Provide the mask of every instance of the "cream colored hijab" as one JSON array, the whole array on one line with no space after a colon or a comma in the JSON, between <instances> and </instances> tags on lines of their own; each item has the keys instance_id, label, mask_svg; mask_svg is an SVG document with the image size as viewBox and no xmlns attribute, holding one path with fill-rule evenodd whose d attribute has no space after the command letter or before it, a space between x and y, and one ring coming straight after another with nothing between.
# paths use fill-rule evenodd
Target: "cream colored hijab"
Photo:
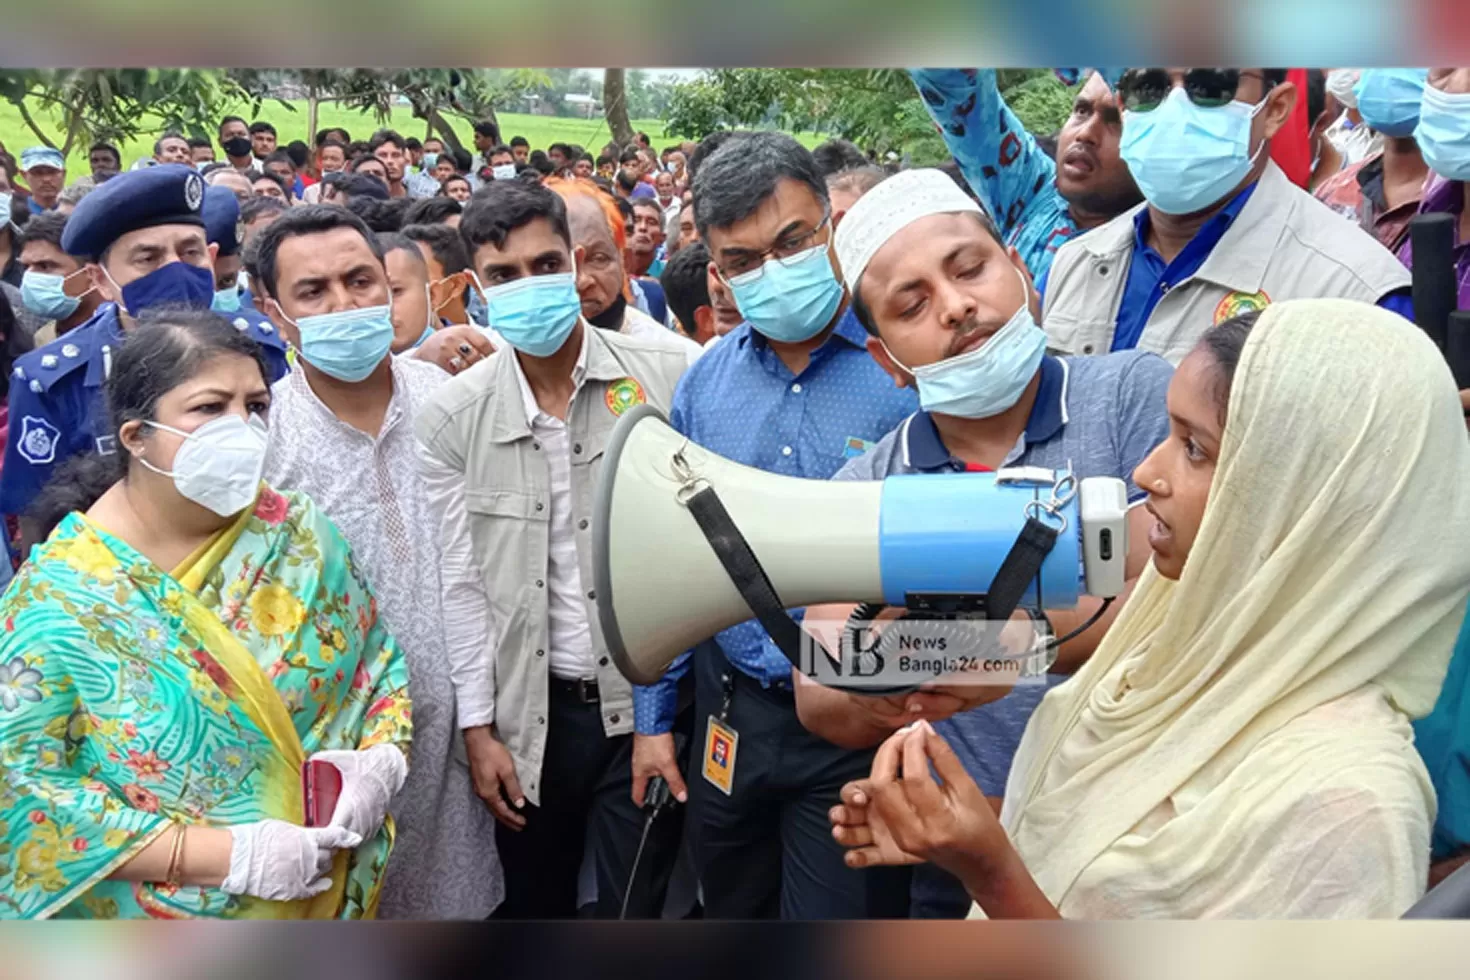
<instances>
[{"instance_id":1,"label":"cream colored hijab","mask_svg":"<svg viewBox=\"0 0 1470 980\"><path fill-rule=\"evenodd\" d=\"M1195 916L1392 915L1421 893L1434 800L1406 723L1433 708L1470 590L1470 449L1455 388L1442 357L1417 327L1393 313L1352 301L1314 300L1276 303L1261 316L1246 345L1232 387L1221 451L1204 519L1180 581L1166 581L1150 567L1097 652L1074 678L1047 695L1026 730L1008 785L1002 822L1040 887L1066 914Z\"/></svg>"}]
</instances>

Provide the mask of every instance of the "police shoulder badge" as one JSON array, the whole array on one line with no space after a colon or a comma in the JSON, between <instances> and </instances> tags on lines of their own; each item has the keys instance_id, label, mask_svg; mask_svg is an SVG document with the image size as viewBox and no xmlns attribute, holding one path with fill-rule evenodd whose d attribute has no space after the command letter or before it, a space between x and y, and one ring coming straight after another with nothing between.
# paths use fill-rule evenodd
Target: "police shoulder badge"
<instances>
[{"instance_id":1,"label":"police shoulder badge","mask_svg":"<svg viewBox=\"0 0 1470 980\"><path fill-rule=\"evenodd\" d=\"M202 178L196 173L192 173L185 176L184 193L184 201L187 211L196 212L201 208L204 191L204 184Z\"/></svg>"},{"instance_id":2,"label":"police shoulder badge","mask_svg":"<svg viewBox=\"0 0 1470 980\"><path fill-rule=\"evenodd\" d=\"M44 417L24 416L17 446L20 455L33 465L46 465L54 462L60 434L60 430Z\"/></svg>"},{"instance_id":3,"label":"police shoulder badge","mask_svg":"<svg viewBox=\"0 0 1470 980\"><path fill-rule=\"evenodd\" d=\"M1230 293L1221 300L1214 312L1213 322L1216 326L1228 319L1250 312L1258 312L1265 309L1272 301L1266 292L1247 293L1236 291Z\"/></svg>"},{"instance_id":4,"label":"police shoulder badge","mask_svg":"<svg viewBox=\"0 0 1470 980\"><path fill-rule=\"evenodd\" d=\"M635 378L625 377L609 383L605 393L605 403L609 411L615 416L620 416L633 406L647 403L646 395L640 383Z\"/></svg>"}]
</instances>

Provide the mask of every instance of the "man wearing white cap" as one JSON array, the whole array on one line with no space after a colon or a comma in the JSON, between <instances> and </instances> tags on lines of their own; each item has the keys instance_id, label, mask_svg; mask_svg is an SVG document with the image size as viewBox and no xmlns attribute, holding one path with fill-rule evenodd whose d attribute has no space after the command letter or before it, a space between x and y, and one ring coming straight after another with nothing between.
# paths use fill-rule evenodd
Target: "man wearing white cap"
<instances>
[{"instance_id":1,"label":"man wearing white cap","mask_svg":"<svg viewBox=\"0 0 1470 980\"><path fill-rule=\"evenodd\" d=\"M54 210L57 206L60 194L65 184L65 161L60 151L48 146L36 146L22 150L20 166L30 193L29 202L31 213L38 214Z\"/></svg>"},{"instance_id":2,"label":"man wearing white cap","mask_svg":"<svg viewBox=\"0 0 1470 980\"><path fill-rule=\"evenodd\" d=\"M874 480L897 474L987 472L1014 465L1073 470L1076 477L1110 476L1125 480L1131 505L1145 497L1131 480L1132 471L1170 431L1164 395L1173 369L1157 355L1134 351L1077 359L1046 356L1046 337L1034 319L1039 302L1016 248L1007 248L982 210L940 170L912 170L887 179L854 205L834 236L838 258L871 355L899 387L917 387L921 407L867 453L847 463L834 479ZM949 718L938 726L987 795L1000 796L1025 723L1048 686L1039 680L1009 692L1003 687L954 687L928 694L878 698L837 691L798 679L798 713L809 730L849 749L871 746L918 717ZM924 917L965 916L970 904L962 886L932 868L915 877L915 913ZM1070 673L1092 653L1122 603L1116 603L1105 617L1061 648L1053 673ZM1127 577L1136 578L1148 561L1148 513L1138 506L1131 513ZM1100 600L1084 598L1077 609L1047 613L1057 636L1080 626L1097 610ZM850 608L808 609L806 622L845 622Z\"/></svg>"}]
</instances>

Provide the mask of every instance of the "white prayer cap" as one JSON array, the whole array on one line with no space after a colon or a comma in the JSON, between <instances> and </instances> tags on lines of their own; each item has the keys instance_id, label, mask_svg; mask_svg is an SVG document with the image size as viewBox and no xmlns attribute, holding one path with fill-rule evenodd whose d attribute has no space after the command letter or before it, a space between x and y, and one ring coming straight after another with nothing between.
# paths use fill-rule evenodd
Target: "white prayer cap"
<instances>
[{"instance_id":1,"label":"white prayer cap","mask_svg":"<svg viewBox=\"0 0 1470 980\"><path fill-rule=\"evenodd\" d=\"M1335 97L1340 104L1348 108L1357 108L1357 100L1355 89L1361 75L1361 69L1333 69L1326 74L1326 90Z\"/></svg>"},{"instance_id":2,"label":"white prayer cap","mask_svg":"<svg viewBox=\"0 0 1470 980\"><path fill-rule=\"evenodd\" d=\"M846 284L854 295L857 291L857 285L870 260L894 235L914 221L931 215L968 212L984 215L982 208L959 188L950 176L937 169L914 169L901 172L884 180L864 195L849 209L836 230L834 245Z\"/></svg>"}]
</instances>

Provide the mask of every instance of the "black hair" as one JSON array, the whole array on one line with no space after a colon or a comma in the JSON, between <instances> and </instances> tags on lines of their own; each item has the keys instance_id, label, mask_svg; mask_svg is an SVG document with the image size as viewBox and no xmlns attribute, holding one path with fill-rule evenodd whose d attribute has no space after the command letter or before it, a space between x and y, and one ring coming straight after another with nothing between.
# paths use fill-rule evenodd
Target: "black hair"
<instances>
[{"instance_id":1,"label":"black hair","mask_svg":"<svg viewBox=\"0 0 1470 980\"><path fill-rule=\"evenodd\" d=\"M12 365L15 359L35 346L33 336L25 333L21 330L8 296L0 290L0 366L4 371L4 380L0 382L0 397L8 397Z\"/></svg>"},{"instance_id":2,"label":"black hair","mask_svg":"<svg viewBox=\"0 0 1470 980\"><path fill-rule=\"evenodd\" d=\"M460 202L446 195L413 200L406 208L403 215L403 224L439 224L454 216L462 213L463 207Z\"/></svg>"},{"instance_id":3,"label":"black hair","mask_svg":"<svg viewBox=\"0 0 1470 980\"><path fill-rule=\"evenodd\" d=\"M370 148L368 142L364 140L348 141L348 154L350 158L355 158L363 156L371 156Z\"/></svg>"},{"instance_id":4,"label":"black hair","mask_svg":"<svg viewBox=\"0 0 1470 980\"><path fill-rule=\"evenodd\" d=\"M367 174L348 173L332 181L337 187L339 195L349 198L372 199L386 202L391 198L384 182L373 175Z\"/></svg>"},{"instance_id":5,"label":"black hair","mask_svg":"<svg viewBox=\"0 0 1470 980\"><path fill-rule=\"evenodd\" d=\"M1307 122L1309 128L1314 125L1325 110L1326 102L1326 73L1320 69L1306 69L1306 89L1305 96L1307 107Z\"/></svg>"},{"instance_id":6,"label":"black hair","mask_svg":"<svg viewBox=\"0 0 1470 980\"><path fill-rule=\"evenodd\" d=\"M407 151L404 139L399 133L390 129L380 129L373 134L369 141L370 152L374 152L382 146L390 143L394 145L401 151Z\"/></svg>"},{"instance_id":7,"label":"black hair","mask_svg":"<svg viewBox=\"0 0 1470 980\"><path fill-rule=\"evenodd\" d=\"M369 197L353 197L349 195L346 206L349 211L361 218L369 229L375 233L396 232L402 228L404 223L403 216L409 199L386 200Z\"/></svg>"},{"instance_id":8,"label":"black hair","mask_svg":"<svg viewBox=\"0 0 1470 980\"><path fill-rule=\"evenodd\" d=\"M567 143L561 142L554 142L547 148L548 158L551 153L560 152L564 158L570 157L570 147Z\"/></svg>"},{"instance_id":9,"label":"black hair","mask_svg":"<svg viewBox=\"0 0 1470 980\"><path fill-rule=\"evenodd\" d=\"M317 148L322 147L327 141L332 138L331 134L335 133L340 134L340 141L346 144L351 143L350 135L347 130L339 127L331 127L322 130L317 133L314 139L315 144Z\"/></svg>"},{"instance_id":10,"label":"black hair","mask_svg":"<svg viewBox=\"0 0 1470 980\"><path fill-rule=\"evenodd\" d=\"M1048 134L1049 135L1037 134L1033 134L1037 146L1047 159L1055 160L1058 149L1058 133Z\"/></svg>"},{"instance_id":11,"label":"black hair","mask_svg":"<svg viewBox=\"0 0 1470 980\"><path fill-rule=\"evenodd\" d=\"M349 173L356 173L361 166L370 163L376 163L384 168L386 173L386 166L375 156L369 153L353 156L345 166L345 170Z\"/></svg>"},{"instance_id":12,"label":"black hair","mask_svg":"<svg viewBox=\"0 0 1470 980\"><path fill-rule=\"evenodd\" d=\"M150 309L141 315L115 359L105 388L111 435L116 437L122 425L131 421L155 422L158 402L172 390L196 376L220 357L235 356L252 360L260 371L262 383L268 386L270 374L260 345L247 333L237 330L230 320L214 312L173 305ZM56 472L28 509L27 517L37 522L45 536L70 512L88 510L105 491L125 477L132 455L122 450L120 438L118 452L105 455L88 453L68 461Z\"/></svg>"},{"instance_id":13,"label":"black hair","mask_svg":"<svg viewBox=\"0 0 1470 980\"><path fill-rule=\"evenodd\" d=\"M593 163L595 168L596 160L590 153L584 151L579 154L575 162L580 162L584 160Z\"/></svg>"},{"instance_id":14,"label":"black hair","mask_svg":"<svg viewBox=\"0 0 1470 980\"><path fill-rule=\"evenodd\" d=\"M574 161L580 159L586 152L585 148L579 144L568 144L568 149L567 158Z\"/></svg>"},{"instance_id":15,"label":"black hair","mask_svg":"<svg viewBox=\"0 0 1470 980\"><path fill-rule=\"evenodd\" d=\"M701 236L707 239L710 228L727 228L749 217L774 194L779 181L790 179L804 185L825 208L829 201L826 184L811 153L789 135L773 132L757 132L729 141L706 160L695 177L693 187L697 223Z\"/></svg>"},{"instance_id":16,"label":"black hair","mask_svg":"<svg viewBox=\"0 0 1470 980\"><path fill-rule=\"evenodd\" d=\"M556 171L555 165L550 161L549 157L544 157L536 161L528 161L528 165L534 168L537 172L543 176L552 176Z\"/></svg>"},{"instance_id":17,"label":"black hair","mask_svg":"<svg viewBox=\"0 0 1470 980\"><path fill-rule=\"evenodd\" d=\"M88 155L99 150L109 151L120 169L121 166L121 155L119 150L115 145L105 142L96 142L89 149Z\"/></svg>"},{"instance_id":18,"label":"black hair","mask_svg":"<svg viewBox=\"0 0 1470 980\"><path fill-rule=\"evenodd\" d=\"M537 149L530 152L528 156L528 164L537 165L542 162L549 162L549 159L545 151Z\"/></svg>"},{"instance_id":19,"label":"black hair","mask_svg":"<svg viewBox=\"0 0 1470 980\"><path fill-rule=\"evenodd\" d=\"M219 123L217 130L218 133L223 133L225 127L231 123L239 123L246 126L246 121L241 117L233 115L229 115L222 118Z\"/></svg>"},{"instance_id":20,"label":"black hair","mask_svg":"<svg viewBox=\"0 0 1470 980\"><path fill-rule=\"evenodd\" d=\"M457 230L443 224L412 224L403 228L401 233L403 237L427 247L448 276L469 268L470 260L464 241Z\"/></svg>"},{"instance_id":21,"label":"black hair","mask_svg":"<svg viewBox=\"0 0 1470 980\"><path fill-rule=\"evenodd\" d=\"M712 305L708 290L707 269L711 255L702 243L695 242L679 249L668 261L659 279L669 308L689 336L693 337L696 331L695 311L699 308Z\"/></svg>"},{"instance_id":22,"label":"black hair","mask_svg":"<svg viewBox=\"0 0 1470 980\"><path fill-rule=\"evenodd\" d=\"M509 155L513 157L514 154L509 146L504 144L496 144L489 149L485 154L487 160L497 155Z\"/></svg>"},{"instance_id":23,"label":"black hair","mask_svg":"<svg viewBox=\"0 0 1470 980\"><path fill-rule=\"evenodd\" d=\"M261 133L270 133L273 137L277 135L276 129L271 123L264 121L258 121L251 124L248 129L250 135L255 135Z\"/></svg>"},{"instance_id":24,"label":"black hair","mask_svg":"<svg viewBox=\"0 0 1470 980\"><path fill-rule=\"evenodd\" d=\"M529 148L530 145L527 139L522 136L515 136L510 141L509 145L512 147L523 146Z\"/></svg>"},{"instance_id":25,"label":"black hair","mask_svg":"<svg viewBox=\"0 0 1470 980\"><path fill-rule=\"evenodd\" d=\"M640 181L638 177L631 173L620 168L614 178L616 184L626 192L631 193L637 186Z\"/></svg>"},{"instance_id":26,"label":"black hair","mask_svg":"<svg viewBox=\"0 0 1470 980\"><path fill-rule=\"evenodd\" d=\"M385 258L394 251L401 251L411 254L415 261L426 265L423 254L418 247L417 243L398 232L391 232L387 233L380 233L376 236L378 244Z\"/></svg>"},{"instance_id":27,"label":"black hair","mask_svg":"<svg viewBox=\"0 0 1470 980\"><path fill-rule=\"evenodd\" d=\"M831 173L826 176L826 181L829 191L839 190L849 190L855 192L860 196L871 190L887 178L888 174L881 168L870 164L860 166Z\"/></svg>"},{"instance_id":28,"label":"black hair","mask_svg":"<svg viewBox=\"0 0 1470 980\"><path fill-rule=\"evenodd\" d=\"M822 176L829 176L844 170L854 169L866 165L870 162L857 146L849 141L841 139L832 139L815 148L811 153Z\"/></svg>"},{"instance_id":29,"label":"black hair","mask_svg":"<svg viewBox=\"0 0 1470 980\"><path fill-rule=\"evenodd\" d=\"M452 182L463 182L473 193L474 187L468 176L461 174L454 174L444 180L441 184L439 195L448 199L447 188ZM463 204L461 204L461 214L463 209Z\"/></svg>"},{"instance_id":30,"label":"black hair","mask_svg":"<svg viewBox=\"0 0 1470 980\"><path fill-rule=\"evenodd\" d=\"M662 220L663 212L663 207L658 202L657 197L638 197L636 198L631 198L628 202L630 209L635 210L640 207L650 208L657 212Z\"/></svg>"},{"instance_id":31,"label":"black hair","mask_svg":"<svg viewBox=\"0 0 1470 980\"><path fill-rule=\"evenodd\" d=\"M594 174L590 179L600 188L607 193L616 197L614 190L614 185L612 181L598 174Z\"/></svg>"},{"instance_id":32,"label":"black hair","mask_svg":"<svg viewBox=\"0 0 1470 980\"><path fill-rule=\"evenodd\" d=\"M641 143L646 147L651 147L651 139L646 132L639 131L635 135L635 140Z\"/></svg>"},{"instance_id":33,"label":"black hair","mask_svg":"<svg viewBox=\"0 0 1470 980\"><path fill-rule=\"evenodd\" d=\"M731 139L743 135L747 135L747 132L727 130L711 133L698 143L693 153L686 161L686 172L692 182L703 163Z\"/></svg>"},{"instance_id":34,"label":"black hair","mask_svg":"<svg viewBox=\"0 0 1470 980\"><path fill-rule=\"evenodd\" d=\"M1240 360L1251 331L1260 317L1262 310L1250 310L1225 320L1206 331L1198 343L1198 349L1205 351L1215 363L1216 375L1213 390L1220 425L1225 425L1231 389Z\"/></svg>"},{"instance_id":35,"label":"black hair","mask_svg":"<svg viewBox=\"0 0 1470 980\"><path fill-rule=\"evenodd\" d=\"M496 143L500 143L500 130L498 124L492 120L483 120L474 124L473 130L476 135L485 137Z\"/></svg>"},{"instance_id":36,"label":"black hair","mask_svg":"<svg viewBox=\"0 0 1470 980\"><path fill-rule=\"evenodd\" d=\"M611 156L605 154L596 158L595 163L595 167L599 169L605 164L616 166L618 161L614 160Z\"/></svg>"},{"instance_id":37,"label":"black hair","mask_svg":"<svg viewBox=\"0 0 1470 980\"><path fill-rule=\"evenodd\" d=\"M285 150L295 169L301 169L305 167L309 159L309 149L303 141L295 140L288 144Z\"/></svg>"},{"instance_id":38,"label":"black hair","mask_svg":"<svg viewBox=\"0 0 1470 980\"><path fill-rule=\"evenodd\" d=\"M191 149L209 149L213 151L214 145L207 137L187 137L187 142Z\"/></svg>"},{"instance_id":39,"label":"black hair","mask_svg":"<svg viewBox=\"0 0 1470 980\"><path fill-rule=\"evenodd\" d=\"M442 150L446 144L444 140L438 136L430 135L431 136L426 136L422 142L421 147L426 149L428 142L438 143Z\"/></svg>"},{"instance_id":40,"label":"black hair","mask_svg":"<svg viewBox=\"0 0 1470 980\"><path fill-rule=\"evenodd\" d=\"M638 162L640 159L640 148L632 145L623 149L619 156L619 163Z\"/></svg>"},{"instance_id":41,"label":"black hair","mask_svg":"<svg viewBox=\"0 0 1470 980\"><path fill-rule=\"evenodd\" d=\"M423 144L417 137L409 136L404 139L404 148L407 150L422 150Z\"/></svg>"},{"instance_id":42,"label":"black hair","mask_svg":"<svg viewBox=\"0 0 1470 980\"><path fill-rule=\"evenodd\" d=\"M565 203L559 195L541 185L518 181L494 181L477 191L464 210L460 228L460 234L472 258L479 246L489 244L500 249L511 232L539 219L545 219L570 250L572 244Z\"/></svg>"},{"instance_id":43,"label":"black hair","mask_svg":"<svg viewBox=\"0 0 1470 980\"><path fill-rule=\"evenodd\" d=\"M465 175L469 173L473 167L473 158L469 151L462 148L456 148L451 151L454 165L457 171L461 175Z\"/></svg>"},{"instance_id":44,"label":"black hair","mask_svg":"<svg viewBox=\"0 0 1470 980\"><path fill-rule=\"evenodd\" d=\"M332 139L328 139L317 144L317 151L318 155L327 148L336 148L341 150L344 158L344 164L348 156L348 145L340 140Z\"/></svg>"},{"instance_id":45,"label":"black hair","mask_svg":"<svg viewBox=\"0 0 1470 980\"><path fill-rule=\"evenodd\" d=\"M265 215L288 210L288 205L274 198L259 196L254 196L240 205L240 221L247 225L253 224L256 220Z\"/></svg>"},{"instance_id":46,"label":"black hair","mask_svg":"<svg viewBox=\"0 0 1470 980\"><path fill-rule=\"evenodd\" d=\"M279 186L282 192L289 201L293 196L293 189L286 181L270 171L263 170L255 173L251 179L252 187L254 183L260 180L268 180Z\"/></svg>"},{"instance_id":47,"label":"black hair","mask_svg":"<svg viewBox=\"0 0 1470 980\"><path fill-rule=\"evenodd\" d=\"M361 218L351 210L328 205L307 205L288 209L287 213L266 227L253 240L255 265L258 272L251 277L252 285L259 284L263 295L275 298L278 279L277 254L282 243L291 238L323 233L339 228L350 228L358 232L369 245L374 255L381 260L382 254L374 234Z\"/></svg>"},{"instance_id":48,"label":"black hair","mask_svg":"<svg viewBox=\"0 0 1470 980\"><path fill-rule=\"evenodd\" d=\"M17 256L28 243L37 241L50 243L61 249L62 236L67 220L67 215L52 211L35 216L26 224L14 244L14 252Z\"/></svg>"},{"instance_id":49,"label":"black hair","mask_svg":"<svg viewBox=\"0 0 1470 980\"><path fill-rule=\"evenodd\" d=\"M262 163L263 166L273 163L285 163L290 165L294 171L299 167L286 149L278 149L267 156Z\"/></svg>"},{"instance_id":50,"label":"black hair","mask_svg":"<svg viewBox=\"0 0 1470 980\"><path fill-rule=\"evenodd\" d=\"M1263 68L1262 73L1267 85L1267 91L1274 87L1284 83L1288 80L1289 74L1289 70L1284 68Z\"/></svg>"}]
</instances>

